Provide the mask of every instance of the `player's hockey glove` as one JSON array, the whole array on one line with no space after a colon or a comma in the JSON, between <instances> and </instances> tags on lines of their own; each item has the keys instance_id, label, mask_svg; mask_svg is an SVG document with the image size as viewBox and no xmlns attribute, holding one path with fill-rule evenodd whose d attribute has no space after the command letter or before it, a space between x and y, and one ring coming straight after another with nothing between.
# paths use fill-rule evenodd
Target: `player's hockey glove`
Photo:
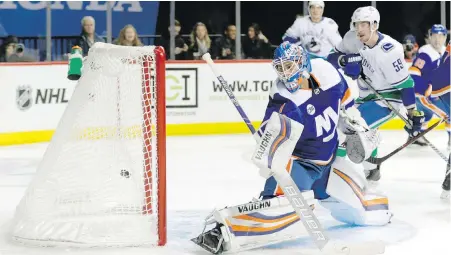
<instances>
[{"instance_id":1,"label":"player's hockey glove","mask_svg":"<svg viewBox=\"0 0 451 255\"><path fill-rule=\"evenodd\" d=\"M362 60L362 57L358 54L348 54L341 57L340 56L339 62L340 66L342 66L346 75L350 77L354 80L358 78L362 70L361 64Z\"/></svg>"},{"instance_id":2,"label":"player's hockey glove","mask_svg":"<svg viewBox=\"0 0 451 255\"><path fill-rule=\"evenodd\" d=\"M408 120L411 126L411 128L409 128L406 126L403 128L412 136L417 136L421 131L422 125L424 122L425 118L424 116L424 112L416 110L412 110L408 115Z\"/></svg>"}]
</instances>

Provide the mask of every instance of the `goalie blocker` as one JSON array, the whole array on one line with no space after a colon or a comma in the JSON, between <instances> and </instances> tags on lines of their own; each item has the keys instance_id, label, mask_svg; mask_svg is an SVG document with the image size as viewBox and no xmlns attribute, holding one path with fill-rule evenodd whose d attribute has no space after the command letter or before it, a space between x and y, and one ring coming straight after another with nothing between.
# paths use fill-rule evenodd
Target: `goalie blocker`
<instances>
[{"instance_id":1,"label":"goalie blocker","mask_svg":"<svg viewBox=\"0 0 451 255\"><path fill-rule=\"evenodd\" d=\"M213 211L206 219L204 230L197 238L191 240L213 254L225 253L233 253L279 243L285 241L309 236L307 232L293 208L285 196L281 195L272 198L259 200L255 199L247 204L239 205ZM371 226L382 226L388 224L392 216L388 206L388 199L381 194L367 192L368 183L365 178L362 165L358 165L345 158L337 157L333 163L325 171L319 181L326 185L319 185L311 191L303 191L302 194L309 206L313 208L316 194L326 194L326 198L319 198L319 204L328 209L336 220L352 225ZM298 171L305 171L300 164L300 160L292 157L293 150L302 132L302 125L284 116L288 121L287 126L291 126L291 132L282 126L279 113L274 112L268 122L267 127L253 155L252 161L260 168L261 175L270 175L271 169L282 168L287 170L293 176Z\"/></svg>"}]
</instances>

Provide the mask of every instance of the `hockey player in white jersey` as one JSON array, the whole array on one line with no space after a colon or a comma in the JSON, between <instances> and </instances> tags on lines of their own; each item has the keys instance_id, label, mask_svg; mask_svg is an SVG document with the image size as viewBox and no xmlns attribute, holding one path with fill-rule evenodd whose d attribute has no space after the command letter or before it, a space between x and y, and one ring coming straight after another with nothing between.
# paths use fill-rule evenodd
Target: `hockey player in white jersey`
<instances>
[{"instance_id":1,"label":"hockey player in white jersey","mask_svg":"<svg viewBox=\"0 0 451 255\"><path fill-rule=\"evenodd\" d=\"M368 88L367 83L377 90L380 94L398 110L405 113L407 108L407 116L412 128L406 130L415 137L421 130L421 126L424 121L424 113L416 109L414 87L414 80L410 77L404 57L402 45L391 37L378 31L380 20L379 11L371 6L357 8L352 16L350 30L345 35L341 43L336 46L334 52L328 56L328 61L338 68L342 68L345 74L354 79L358 79L359 96L356 102L358 109L368 125L374 130L396 115ZM364 162L365 170L368 180L375 181L380 180L380 166ZM378 155L375 149L373 156Z\"/></svg>"},{"instance_id":2,"label":"hockey player in white jersey","mask_svg":"<svg viewBox=\"0 0 451 255\"><path fill-rule=\"evenodd\" d=\"M323 1L309 1L309 16L297 18L291 27L286 32L282 39L290 42L299 44L309 51L312 56L326 57L329 53L342 39L342 38L338 30L338 26L334 20L323 16L325 5Z\"/></svg>"},{"instance_id":3,"label":"hockey player in white jersey","mask_svg":"<svg viewBox=\"0 0 451 255\"><path fill-rule=\"evenodd\" d=\"M285 41L276 49L273 65L279 77L272 88L264 118L259 130L255 135L259 141L251 160L260 168L260 173L266 180L260 199L255 199L248 203L213 211L206 219L205 226L214 225L210 230L206 229L192 241L216 255L223 252L232 253L308 236L305 228L293 207L285 196L281 188L269 171L288 172L310 206L316 198L322 206L328 209L336 220L352 225L367 226L383 226L389 223L392 215L388 207L388 200L386 196L368 191L368 184L363 173L363 166L353 163L346 157L335 157L338 144L338 129L346 133L350 151L355 152L364 159L369 157L379 140L376 132L371 131L354 107L354 101L345 79L330 63L320 58L310 60L305 49Z\"/></svg>"}]
</instances>

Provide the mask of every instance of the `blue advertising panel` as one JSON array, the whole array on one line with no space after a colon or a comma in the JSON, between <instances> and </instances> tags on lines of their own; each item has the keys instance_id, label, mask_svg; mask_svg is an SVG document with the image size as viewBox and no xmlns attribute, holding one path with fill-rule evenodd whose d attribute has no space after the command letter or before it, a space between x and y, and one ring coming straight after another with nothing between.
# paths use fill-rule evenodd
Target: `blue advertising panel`
<instances>
[{"instance_id":1,"label":"blue advertising panel","mask_svg":"<svg viewBox=\"0 0 451 255\"><path fill-rule=\"evenodd\" d=\"M43 1L0 1L0 38L7 35L24 36L44 36L46 31L46 10L47 2ZM68 36L79 35L81 31L81 19L85 16L92 16L96 21L96 33L100 35L106 35L106 1L51 1L52 36ZM159 3L156 1L112 1L113 5L113 14L112 18L113 32L113 37L117 36L121 28L128 24L132 24L137 30L140 35L153 35L155 32Z\"/></svg>"}]
</instances>

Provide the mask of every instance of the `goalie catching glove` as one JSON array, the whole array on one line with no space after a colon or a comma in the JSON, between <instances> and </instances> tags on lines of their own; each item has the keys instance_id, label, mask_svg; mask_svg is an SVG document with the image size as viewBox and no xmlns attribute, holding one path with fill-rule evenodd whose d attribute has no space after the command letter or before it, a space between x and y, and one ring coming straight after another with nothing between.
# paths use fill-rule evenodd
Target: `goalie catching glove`
<instances>
[{"instance_id":1,"label":"goalie catching glove","mask_svg":"<svg viewBox=\"0 0 451 255\"><path fill-rule=\"evenodd\" d=\"M376 149L380 142L380 137L377 129L373 129L375 130L370 129L363 118L360 116L360 112L354 107L351 107L346 110L344 109L340 110L340 115L339 122L338 126L342 132L347 136L345 141L347 153L350 160L355 163L358 164L369 158L374 150Z\"/></svg>"}]
</instances>

